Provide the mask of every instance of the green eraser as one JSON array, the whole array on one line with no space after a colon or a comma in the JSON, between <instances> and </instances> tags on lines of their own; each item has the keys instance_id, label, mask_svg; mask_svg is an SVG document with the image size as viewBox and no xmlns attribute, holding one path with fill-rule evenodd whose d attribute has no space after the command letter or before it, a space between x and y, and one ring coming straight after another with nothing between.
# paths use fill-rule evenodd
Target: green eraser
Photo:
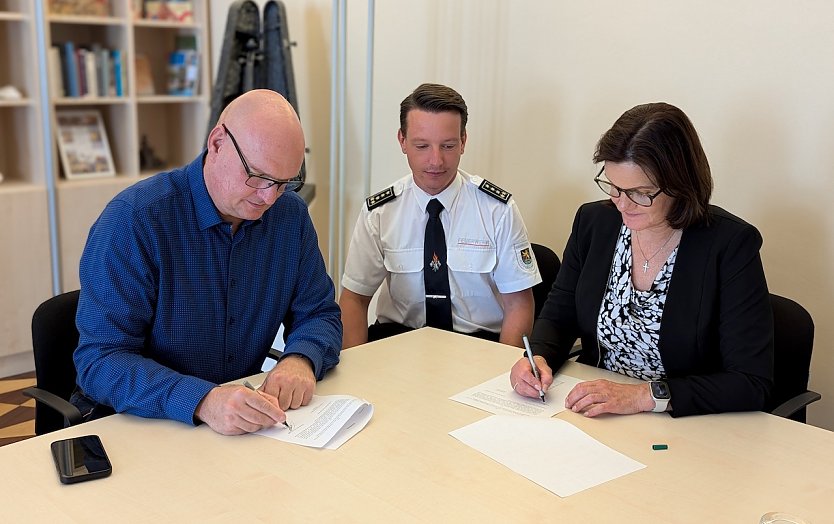
<instances>
[{"instance_id":1,"label":"green eraser","mask_svg":"<svg viewBox=\"0 0 834 524\"><path fill-rule=\"evenodd\" d=\"M668 445L664 444L653 444L652 447L653 450L666 450L668 449Z\"/></svg>"}]
</instances>

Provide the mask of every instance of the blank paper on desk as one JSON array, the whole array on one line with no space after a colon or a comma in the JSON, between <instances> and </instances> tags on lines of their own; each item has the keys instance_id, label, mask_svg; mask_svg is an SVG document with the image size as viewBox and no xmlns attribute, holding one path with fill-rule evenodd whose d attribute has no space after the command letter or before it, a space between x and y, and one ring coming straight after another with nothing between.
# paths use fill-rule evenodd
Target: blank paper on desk
<instances>
[{"instance_id":1,"label":"blank paper on desk","mask_svg":"<svg viewBox=\"0 0 834 524\"><path fill-rule=\"evenodd\" d=\"M556 494L564 497L638 470L646 466L595 440L571 424L559 419L545 419L529 417L495 415L448 433L453 437Z\"/></svg>"}]
</instances>

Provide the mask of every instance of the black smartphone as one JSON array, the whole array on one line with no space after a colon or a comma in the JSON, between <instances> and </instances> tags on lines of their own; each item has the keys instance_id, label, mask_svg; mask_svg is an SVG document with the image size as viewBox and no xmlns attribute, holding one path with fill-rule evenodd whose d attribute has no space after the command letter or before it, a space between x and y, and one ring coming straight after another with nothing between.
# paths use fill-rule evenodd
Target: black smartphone
<instances>
[{"instance_id":1,"label":"black smartphone","mask_svg":"<svg viewBox=\"0 0 834 524\"><path fill-rule=\"evenodd\" d=\"M51 451L62 483L69 484L106 477L112 473L112 467L99 436L95 435L89 435L56 441L51 443Z\"/></svg>"}]
</instances>

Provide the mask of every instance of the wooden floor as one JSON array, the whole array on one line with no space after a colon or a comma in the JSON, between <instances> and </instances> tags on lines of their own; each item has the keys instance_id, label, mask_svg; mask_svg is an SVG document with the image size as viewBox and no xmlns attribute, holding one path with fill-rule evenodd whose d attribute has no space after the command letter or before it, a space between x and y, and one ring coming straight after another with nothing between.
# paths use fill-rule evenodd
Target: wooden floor
<instances>
[{"instance_id":1,"label":"wooden floor","mask_svg":"<svg viewBox=\"0 0 834 524\"><path fill-rule=\"evenodd\" d=\"M35 384L34 372L28 373L0 379L0 446L26 439L34 436L34 426L35 400L23 395L20 391Z\"/></svg>"}]
</instances>

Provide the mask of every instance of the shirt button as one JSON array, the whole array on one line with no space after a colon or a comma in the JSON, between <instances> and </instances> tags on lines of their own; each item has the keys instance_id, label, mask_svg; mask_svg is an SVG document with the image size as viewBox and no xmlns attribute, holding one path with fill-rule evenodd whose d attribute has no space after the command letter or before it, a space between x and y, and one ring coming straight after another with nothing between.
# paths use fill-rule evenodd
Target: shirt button
<instances>
[{"instance_id":1,"label":"shirt button","mask_svg":"<svg viewBox=\"0 0 834 524\"><path fill-rule=\"evenodd\" d=\"M235 324L235 318L233 317L229 317L228 322L228 323L230 326Z\"/></svg>"},{"instance_id":2,"label":"shirt button","mask_svg":"<svg viewBox=\"0 0 834 524\"><path fill-rule=\"evenodd\" d=\"M235 280L234 278L230 280L230 287L235 287L236 285L236 278Z\"/></svg>"},{"instance_id":3,"label":"shirt button","mask_svg":"<svg viewBox=\"0 0 834 524\"><path fill-rule=\"evenodd\" d=\"M234 358L232 355L228 355L226 361L227 359L227 363L229 363L233 362Z\"/></svg>"}]
</instances>

